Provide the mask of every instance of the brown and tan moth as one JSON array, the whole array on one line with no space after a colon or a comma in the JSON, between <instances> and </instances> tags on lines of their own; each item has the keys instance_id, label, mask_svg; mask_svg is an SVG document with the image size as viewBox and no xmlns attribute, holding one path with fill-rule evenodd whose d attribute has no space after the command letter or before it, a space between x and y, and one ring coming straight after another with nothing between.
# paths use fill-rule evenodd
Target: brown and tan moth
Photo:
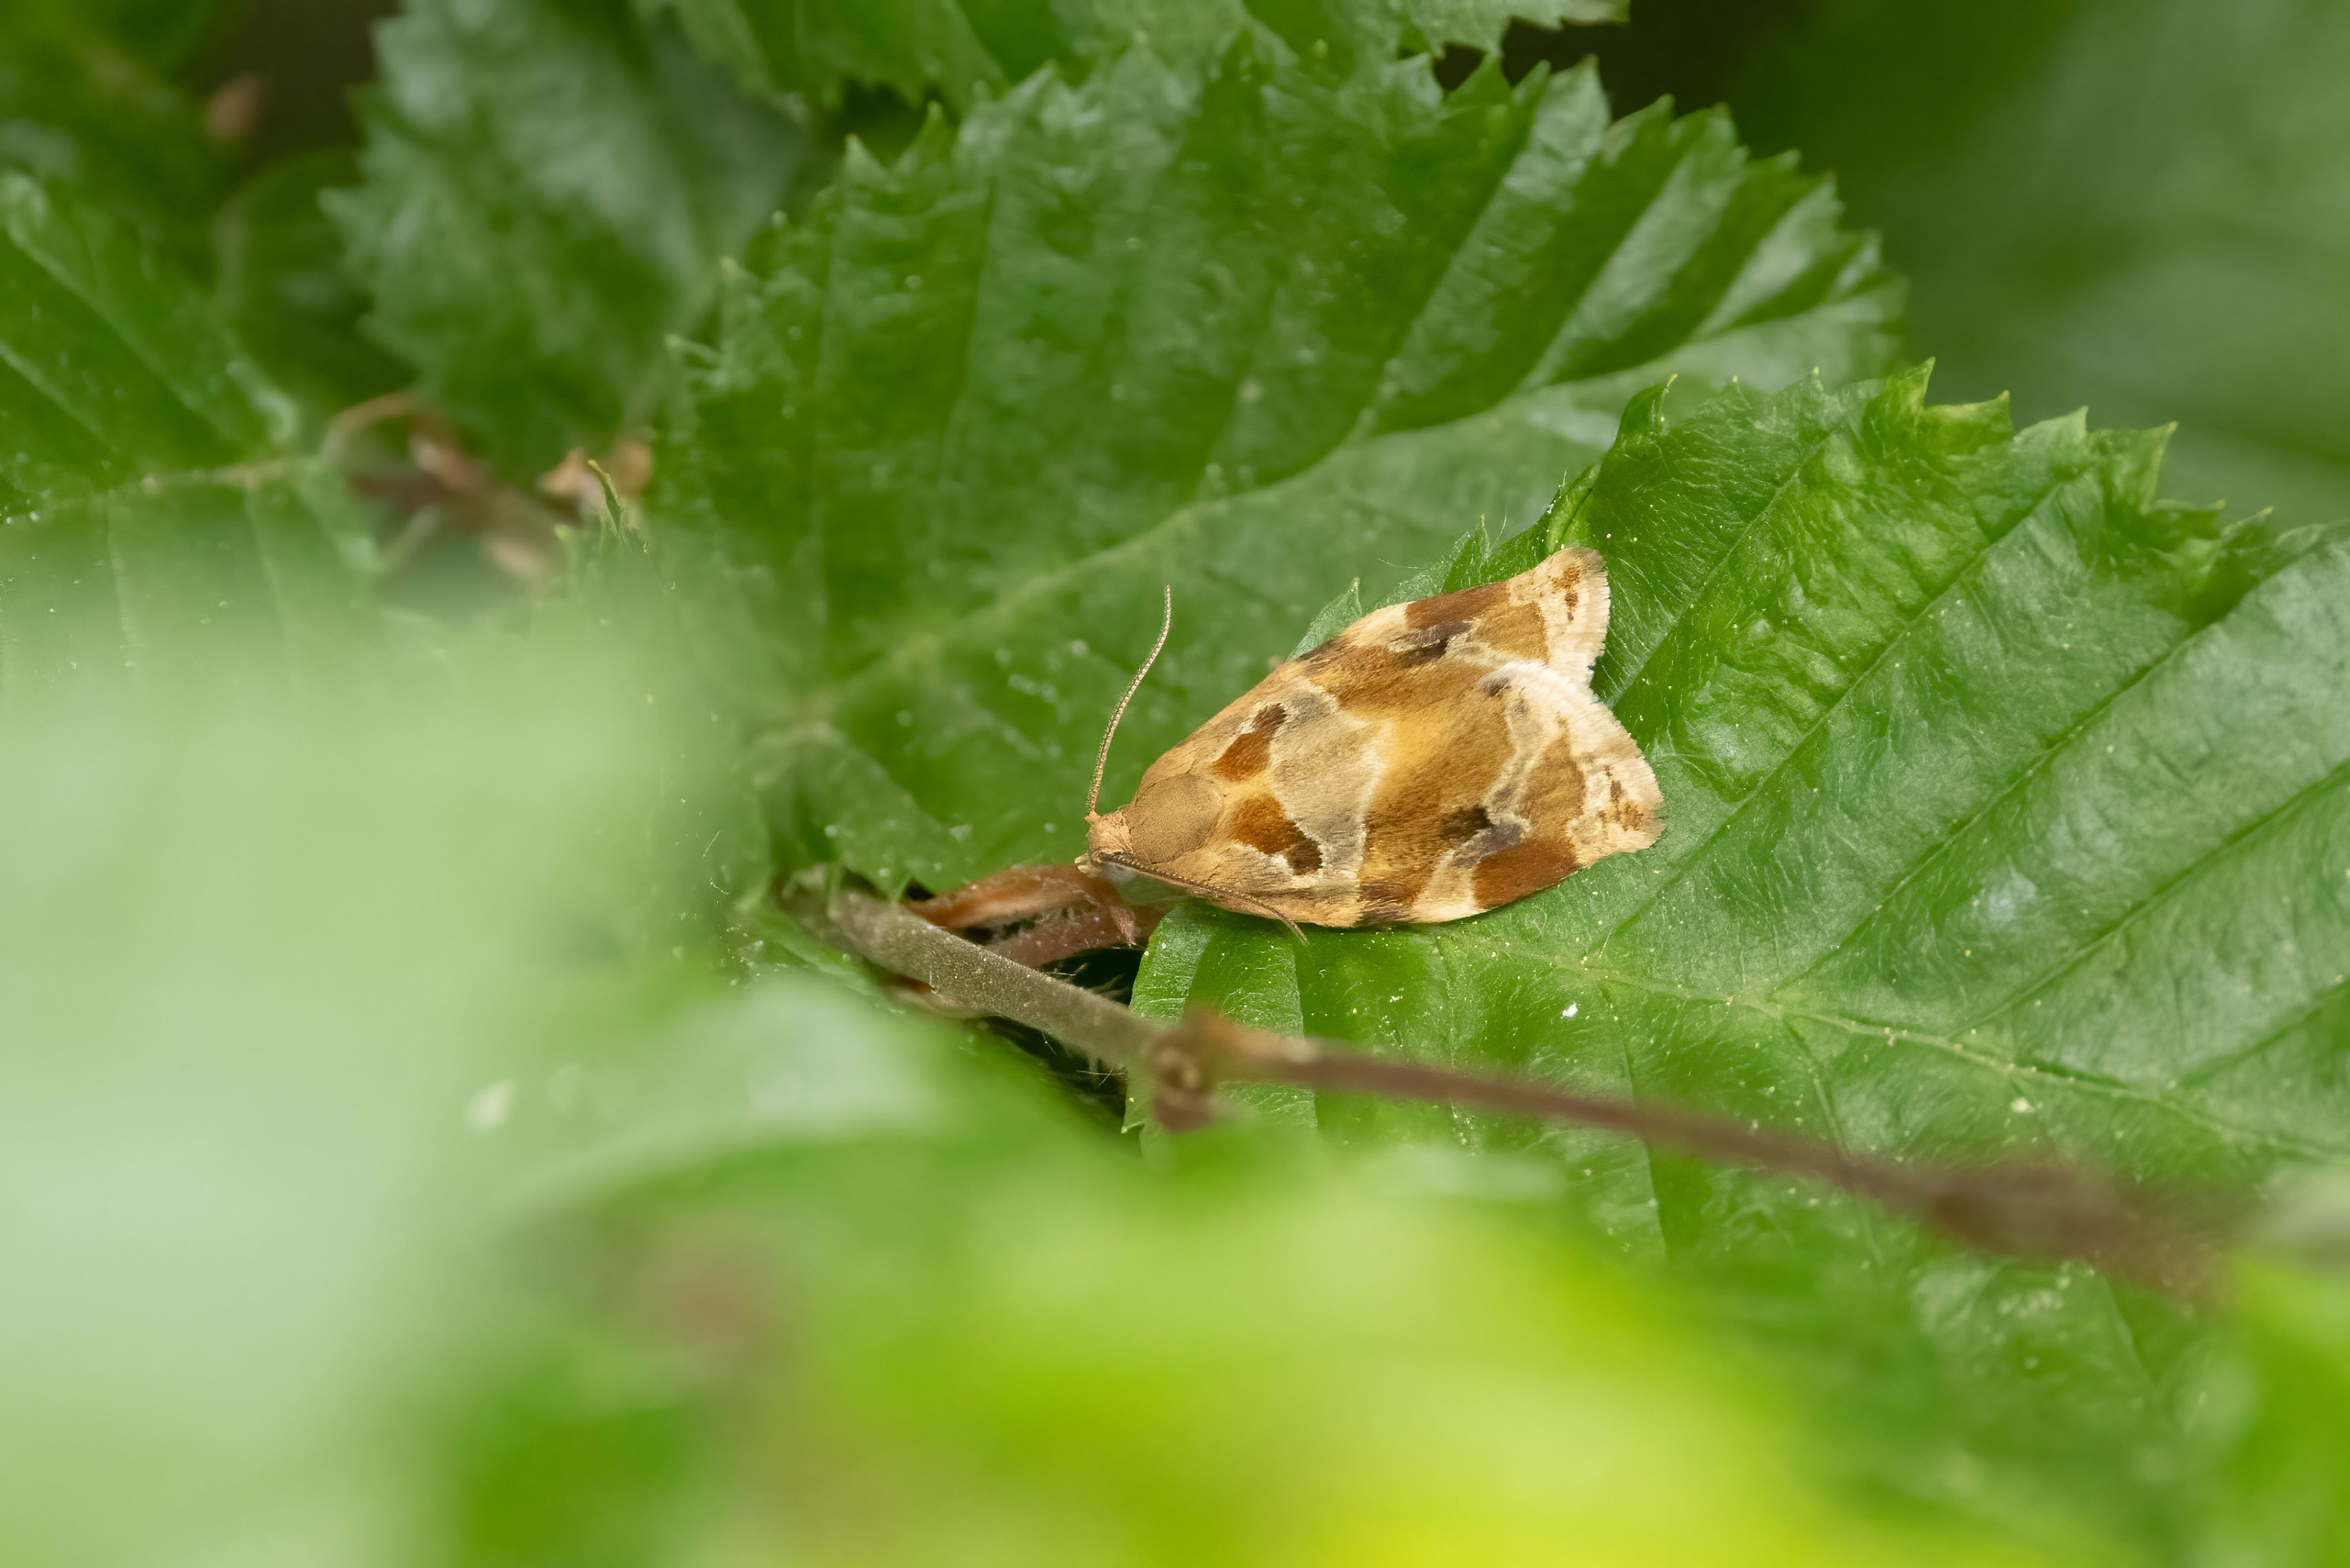
<instances>
[{"instance_id":1,"label":"brown and tan moth","mask_svg":"<svg viewBox=\"0 0 2350 1568\"><path fill-rule=\"evenodd\" d=\"M1165 628L1105 733L1087 809L1088 849L1078 864L1124 886L1149 877L1238 912L1331 927L1441 922L1477 914L1552 885L1604 856L1647 847L1659 833L1659 789L1636 742L1590 690L1590 671L1605 642L1610 605L1604 561L1594 550L1570 546L1506 581L1386 607L1360 618L1327 642L1284 664L1149 766L1129 805L1105 815L1097 812L1101 770L1119 718L1166 639Z\"/></svg>"}]
</instances>

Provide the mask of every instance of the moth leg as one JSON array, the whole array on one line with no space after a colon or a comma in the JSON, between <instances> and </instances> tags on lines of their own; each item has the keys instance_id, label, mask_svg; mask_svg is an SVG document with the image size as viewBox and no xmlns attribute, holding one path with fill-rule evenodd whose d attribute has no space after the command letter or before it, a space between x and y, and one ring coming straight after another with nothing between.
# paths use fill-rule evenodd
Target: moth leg
<instances>
[{"instance_id":1,"label":"moth leg","mask_svg":"<svg viewBox=\"0 0 2350 1568\"><path fill-rule=\"evenodd\" d=\"M1033 967L1082 951L1142 945L1162 911L1128 906L1113 885L1074 866L1047 864L1010 867L941 896L909 903L908 909L930 922L969 937Z\"/></svg>"}]
</instances>

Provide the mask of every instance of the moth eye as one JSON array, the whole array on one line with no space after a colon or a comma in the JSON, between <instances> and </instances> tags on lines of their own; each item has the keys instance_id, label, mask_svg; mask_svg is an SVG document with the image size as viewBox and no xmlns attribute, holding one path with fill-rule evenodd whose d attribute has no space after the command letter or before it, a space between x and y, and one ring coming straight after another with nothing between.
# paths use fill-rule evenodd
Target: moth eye
<instances>
[{"instance_id":1,"label":"moth eye","mask_svg":"<svg viewBox=\"0 0 2350 1568\"><path fill-rule=\"evenodd\" d=\"M1221 802L1215 786L1197 776L1186 774L1151 782L1127 809L1132 825L1132 846L1136 858L1146 865L1167 863L1191 853L1206 842L1213 831Z\"/></svg>"}]
</instances>

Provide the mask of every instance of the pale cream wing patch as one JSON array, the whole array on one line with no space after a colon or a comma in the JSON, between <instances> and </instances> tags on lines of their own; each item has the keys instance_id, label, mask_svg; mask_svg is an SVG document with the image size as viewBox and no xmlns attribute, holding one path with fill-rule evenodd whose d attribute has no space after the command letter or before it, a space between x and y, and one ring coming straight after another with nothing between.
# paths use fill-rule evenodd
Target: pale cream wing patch
<instances>
[{"instance_id":1,"label":"pale cream wing patch","mask_svg":"<svg viewBox=\"0 0 2350 1568\"><path fill-rule=\"evenodd\" d=\"M1512 600L1533 605L1541 615L1548 640L1547 664L1582 682L1587 696L1590 673L1603 649L1609 624L1610 600L1606 563L1595 550L1578 547L1559 550L1526 573L1509 581Z\"/></svg>"}]
</instances>

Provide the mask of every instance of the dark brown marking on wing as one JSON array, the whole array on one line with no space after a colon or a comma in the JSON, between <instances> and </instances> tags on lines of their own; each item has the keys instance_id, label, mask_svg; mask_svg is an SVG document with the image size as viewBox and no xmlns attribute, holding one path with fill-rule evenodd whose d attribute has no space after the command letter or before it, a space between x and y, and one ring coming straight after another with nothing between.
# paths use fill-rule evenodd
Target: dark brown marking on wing
<instances>
[{"instance_id":1,"label":"dark brown marking on wing","mask_svg":"<svg viewBox=\"0 0 2350 1568\"><path fill-rule=\"evenodd\" d=\"M1489 830L1494 825L1482 804L1473 803L1448 813L1439 825L1439 836L1447 843L1455 845L1466 842Z\"/></svg>"},{"instance_id":2,"label":"dark brown marking on wing","mask_svg":"<svg viewBox=\"0 0 2350 1568\"><path fill-rule=\"evenodd\" d=\"M1274 798L1267 793L1249 796L1232 810L1227 828L1232 837L1269 856L1283 853L1301 832Z\"/></svg>"},{"instance_id":3,"label":"dark brown marking on wing","mask_svg":"<svg viewBox=\"0 0 2350 1568\"><path fill-rule=\"evenodd\" d=\"M1556 838L1534 836L1479 861L1471 876L1472 894L1480 908L1489 909L1554 885L1578 868L1573 846Z\"/></svg>"},{"instance_id":4,"label":"dark brown marking on wing","mask_svg":"<svg viewBox=\"0 0 2350 1568\"><path fill-rule=\"evenodd\" d=\"M1286 718L1286 711L1278 704L1269 704L1258 710L1248 728L1232 742L1211 765L1211 770L1220 777L1238 784L1263 774L1269 765L1272 740Z\"/></svg>"},{"instance_id":5,"label":"dark brown marking on wing","mask_svg":"<svg viewBox=\"0 0 2350 1568\"><path fill-rule=\"evenodd\" d=\"M1379 643L1366 643L1349 650L1348 656L1318 673L1315 683L1356 717L1367 719L1418 717L1424 724L1431 715L1450 722L1449 711L1468 695L1482 670L1478 664L1468 659L1435 658L1414 649L1400 649Z\"/></svg>"},{"instance_id":6,"label":"dark brown marking on wing","mask_svg":"<svg viewBox=\"0 0 2350 1568\"><path fill-rule=\"evenodd\" d=\"M1409 630L1397 639L1392 646L1398 662L1407 667L1421 665L1443 657L1450 651L1454 641L1471 631L1471 623L1466 620L1446 620L1425 628Z\"/></svg>"},{"instance_id":7,"label":"dark brown marking on wing","mask_svg":"<svg viewBox=\"0 0 2350 1568\"><path fill-rule=\"evenodd\" d=\"M1641 802L1630 797L1617 776L1612 773L1607 777L1609 802L1598 814L1602 821L1629 836L1639 836L1651 826L1651 814Z\"/></svg>"},{"instance_id":8,"label":"dark brown marking on wing","mask_svg":"<svg viewBox=\"0 0 2350 1568\"><path fill-rule=\"evenodd\" d=\"M1493 583L1415 601L1406 605L1406 626L1416 631L1450 622L1475 622L1494 606L1507 599L1507 583Z\"/></svg>"},{"instance_id":9,"label":"dark brown marking on wing","mask_svg":"<svg viewBox=\"0 0 2350 1568\"><path fill-rule=\"evenodd\" d=\"M1295 875L1305 876L1321 868L1321 847L1291 819L1276 799L1269 794L1253 795L1240 804L1232 814L1229 831L1235 839L1269 856L1284 859Z\"/></svg>"}]
</instances>

